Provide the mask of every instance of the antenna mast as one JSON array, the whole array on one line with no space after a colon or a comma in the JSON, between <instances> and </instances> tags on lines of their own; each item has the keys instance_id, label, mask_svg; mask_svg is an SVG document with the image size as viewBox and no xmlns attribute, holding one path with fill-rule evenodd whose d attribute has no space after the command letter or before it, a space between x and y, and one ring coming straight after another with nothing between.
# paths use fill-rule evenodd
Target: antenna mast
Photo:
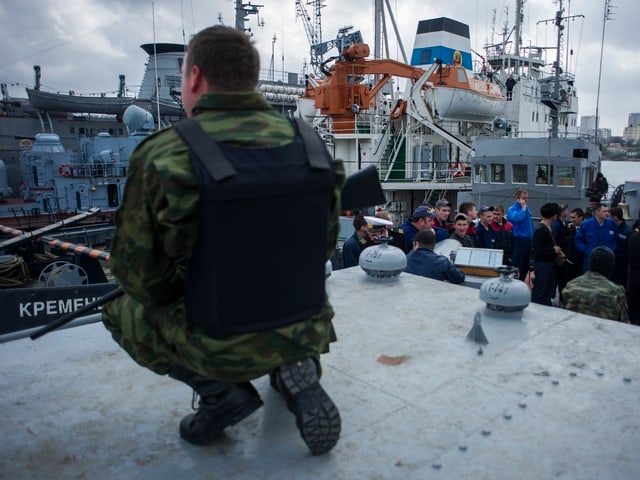
<instances>
[{"instance_id":1,"label":"antenna mast","mask_svg":"<svg viewBox=\"0 0 640 480\"><path fill-rule=\"evenodd\" d=\"M611 5L611 0L604 0L604 10L602 32L599 69L597 92L596 104L596 108L595 131L595 143L598 143L599 117L599 108L600 88L602 68L603 52L605 31L606 21L612 19L613 13L611 9L616 7Z\"/></svg>"},{"instance_id":2,"label":"antenna mast","mask_svg":"<svg viewBox=\"0 0 640 480\"><path fill-rule=\"evenodd\" d=\"M245 31L249 36L253 35L251 32L251 28L245 28L245 25L249 18L249 15L253 14L258 15L258 26L264 26L264 22L260 20L259 15L259 9L265 5L259 5L251 4L251 2L245 4L240 0L235 0L235 28Z\"/></svg>"}]
</instances>

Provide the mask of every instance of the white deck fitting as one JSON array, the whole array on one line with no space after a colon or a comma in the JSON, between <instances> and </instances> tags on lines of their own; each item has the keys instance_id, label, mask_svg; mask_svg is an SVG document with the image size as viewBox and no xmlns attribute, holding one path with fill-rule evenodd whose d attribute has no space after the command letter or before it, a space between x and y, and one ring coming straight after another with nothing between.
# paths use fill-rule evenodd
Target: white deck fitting
<instances>
[{"instance_id":1,"label":"white deck fitting","mask_svg":"<svg viewBox=\"0 0 640 480\"><path fill-rule=\"evenodd\" d=\"M137 366L115 343L100 323L54 332L36 341L26 339L0 344L1 478L172 479L428 479L639 479L640 472L640 328L532 304L519 320L483 316L483 329L490 343L479 356L478 347L465 339L477 310L485 310L476 290L405 274L395 283L370 282L358 267L334 272L327 282L336 311L335 324L339 340L323 358L323 385L340 408L344 429L338 446L327 456L310 456L282 399L270 388L266 376L254 382L266 405L241 423L228 429L218 443L208 447L195 447L179 439L178 423L190 408L191 392L186 386ZM382 355L411 357L394 367L376 360Z\"/></svg>"}]
</instances>

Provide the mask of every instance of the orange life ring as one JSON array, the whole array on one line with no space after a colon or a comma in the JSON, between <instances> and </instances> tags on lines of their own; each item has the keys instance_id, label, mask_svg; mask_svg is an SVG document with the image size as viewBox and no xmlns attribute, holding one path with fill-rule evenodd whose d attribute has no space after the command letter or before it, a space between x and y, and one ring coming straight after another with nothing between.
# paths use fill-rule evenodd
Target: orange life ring
<instances>
[{"instance_id":1,"label":"orange life ring","mask_svg":"<svg viewBox=\"0 0 640 480\"><path fill-rule=\"evenodd\" d=\"M457 49L455 52L454 50L452 61L453 65L461 65L462 63L462 58L461 51L460 53Z\"/></svg>"},{"instance_id":2,"label":"orange life ring","mask_svg":"<svg viewBox=\"0 0 640 480\"><path fill-rule=\"evenodd\" d=\"M461 163L457 162L452 162L450 166L450 172L453 176L454 177L458 178L459 177L464 176L464 174L461 167L462 167Z\"/></svg>"},{"instance_id":3,"label":"orange life ring","mask_svg":"<svg viewBox=\"0 0 640 480\"><path fill-rule=\"evenodd\" d=\"M72 177L73 175L73 170L71 165L67 163L63 163L59 165L59 174L64 177Z\"/></svg>"},{"instance_id":4,"label":"orange life ring","mask_svg":"<svg viewBox=\"0 0 640 480\"><path fill-rule=\"evenodd\" d=\"M23 148L29 148L32 146L33 142L29 139L21 139L19 143L20 147Z\"/></svg>"}]
</instances>

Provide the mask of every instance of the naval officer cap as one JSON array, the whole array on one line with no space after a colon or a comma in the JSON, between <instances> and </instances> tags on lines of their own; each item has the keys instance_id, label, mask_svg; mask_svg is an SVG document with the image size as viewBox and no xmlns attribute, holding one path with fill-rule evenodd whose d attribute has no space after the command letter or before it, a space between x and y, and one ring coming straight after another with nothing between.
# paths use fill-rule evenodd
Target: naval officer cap
<instances>
[{"instance_id":1,"label":"naval officer cap","mask_svg":"<svg viewBox=\"0 0 640 480\"><path fill-rule=\"evenodd\" d=\"M367 223L367 230L379 230L393 226L393 222L385 219L373 216L365 216L364 218Z\"/></svg>"}]
</instances>

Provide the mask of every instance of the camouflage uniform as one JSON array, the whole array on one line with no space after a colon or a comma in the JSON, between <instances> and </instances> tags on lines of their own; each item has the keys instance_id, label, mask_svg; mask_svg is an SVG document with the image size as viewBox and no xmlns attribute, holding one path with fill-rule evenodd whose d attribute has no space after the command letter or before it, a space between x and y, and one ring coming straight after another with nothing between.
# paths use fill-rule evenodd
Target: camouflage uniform
<instances>
[{"instance_id":1,"label":"camouflage uniform","mask_svg":"<svg viewBox=\"0 0 640 480\"><path fill-rule=\"evenodd\" d=\"M103 320L115 340L140 364L160 374L167 374L174 365L179 364L207 377L225 381L242 381L256 378L282 365L307 357L318 358L335 338L332 325L333 310L328 300L320 313L305 321L274 330L239 335L215 340L187 323L183 298L184 274L183 259L191 256L197 237L198 180L193 173L187 147L173 129L165 129L154 134L140 144L131 156L126 189L122 205L118 211L110 261L111 270L126 293L103 307ZM283 145L291 142L295 135L291 124L270 107L259 93L202 95L194 109L194 117L216 141L245 145ZM342 163L337 161L337 179L330 221L326 258L331 258L338 234L339 196L344 179Z\"/></svg>"},{"instance_id":2,"label":"camouflage uniform","mask_svg":"<svg viewBox=\"0 0 640 480\"><path fill-rule=\"evenodd\" d=\"M587 271L586 273L570 281L562 291L566 309L585 314L612 320L617 320L628 323L629 319L625 291L623 287L609 280L602 274L592 271Z\"/></svg>"}]
</instances>

